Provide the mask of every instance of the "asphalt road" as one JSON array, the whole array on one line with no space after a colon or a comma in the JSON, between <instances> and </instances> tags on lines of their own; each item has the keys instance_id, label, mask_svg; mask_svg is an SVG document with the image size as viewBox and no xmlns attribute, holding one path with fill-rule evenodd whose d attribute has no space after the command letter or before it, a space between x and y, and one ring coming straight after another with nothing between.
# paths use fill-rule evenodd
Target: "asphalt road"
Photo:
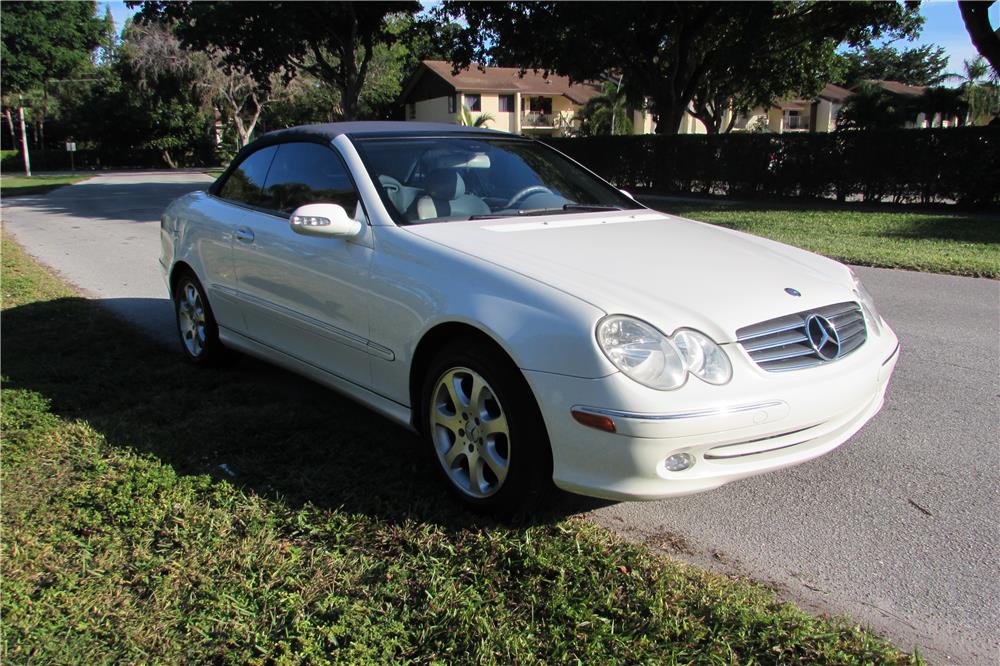
<instances>
[{"instance_id":1,"label":"asphalt road","mask_svg":"<svg viewBox=\"0 0 1000 666\"><path fill-rule=\"evenodd\" d=\"M1000 448L998 404L1000 368L1000 283L995 281L860 267L858 271L901 340L903 349L884 410L853 439L833 453L799 467L743 481L706 494L659 502L614 504L590 511L598 523L690 562L761 580L806 609L848 616L890 637L901 649L917 648L934 663L996 664L1000 659ZM43 196L3 201L4 227L34 256L150 334L174 345L171 310L157 265L160 213L167 202L184 192L205 187L211 179L198 174L131 173L103 175Z\"/></svg>"}]
</instances>

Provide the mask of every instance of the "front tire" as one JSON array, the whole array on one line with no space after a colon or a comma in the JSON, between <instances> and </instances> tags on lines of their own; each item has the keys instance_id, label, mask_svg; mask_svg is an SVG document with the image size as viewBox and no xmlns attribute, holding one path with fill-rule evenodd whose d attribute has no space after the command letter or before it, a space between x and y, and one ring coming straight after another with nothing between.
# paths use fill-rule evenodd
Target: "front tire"
<instances>
[{"instance_id":1,"label":"front tire","mask_svg":"<svg viewBox=\"0 0 1000 666\"><path fill-rule=\"evenodd\" d=\"M504 517L511 517L522 512L538 502L551 487L551 455L544 425L530 389L521 374L504 354L469 341L468 346L460 343L440 352L430 363L422 393L422 432L435 464L453 495L470 507Z\"/></svg>"},{"instance_id":2,"label":"front tire","mask_svg":"<svg viewBox=\"0 0 1000 666\"><path fill-rule=\"evenodd\" d=\"M173 296L176 324L182 350L189 360L199 365L215 365L224 359L225 350L219 338L217 324L202 285L194 275L185 271L176 282Z\"/></svg>"}]
</instances>

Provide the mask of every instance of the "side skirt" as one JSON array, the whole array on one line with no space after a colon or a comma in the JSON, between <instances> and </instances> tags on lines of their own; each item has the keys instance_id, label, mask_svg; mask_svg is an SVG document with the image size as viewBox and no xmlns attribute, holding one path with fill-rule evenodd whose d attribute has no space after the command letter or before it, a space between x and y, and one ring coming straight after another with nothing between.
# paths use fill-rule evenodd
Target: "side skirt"
<instances>
[{"instance_id":1,"label":"side skirt","mask_svg":"<svg viewBox=\"0 0 1000 666\"><path fill-rule=\"evenodd\" d=\"M412 422L412 413L411 409L343 378L220 325L219 336L224 345L272 364L280 366L336 391L381 415L413 431L416 430Z\"/></svg>"}]
</instances>

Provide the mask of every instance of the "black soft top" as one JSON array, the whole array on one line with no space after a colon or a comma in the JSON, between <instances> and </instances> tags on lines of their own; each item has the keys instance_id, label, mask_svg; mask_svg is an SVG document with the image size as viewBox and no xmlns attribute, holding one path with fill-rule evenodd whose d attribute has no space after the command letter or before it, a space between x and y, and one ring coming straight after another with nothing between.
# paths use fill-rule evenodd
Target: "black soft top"
<instances>
[{"instance_id":1,"label":"black soft top","mask_svg":"<svg viewBox=\"0 0 1000 666\"><path fill-rule=\"evenodd\" d=\"M524 139L506 132L444 123L405 121L355 121L345 122L303 125L266 133L240 150L224 173L207 189L210 193L217 194L221 183L233 168L239 164L247 155L265 146L292 141L303 141L327 144L341 134L352 138L379 137L435 136L450 135L462 136L501 137L513 139Z\"/></svg>"}]
</instances>

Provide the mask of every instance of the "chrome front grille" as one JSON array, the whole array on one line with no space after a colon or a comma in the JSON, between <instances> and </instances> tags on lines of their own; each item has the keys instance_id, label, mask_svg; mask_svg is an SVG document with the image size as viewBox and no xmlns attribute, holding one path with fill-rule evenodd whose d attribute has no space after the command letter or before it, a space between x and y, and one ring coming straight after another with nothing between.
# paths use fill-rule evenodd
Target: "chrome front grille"
<instances>
[{"instance_id":1,"label":"chrome front grille","mask_svg":"<svg viewBox=\"0 0 1000 666\"><path fill-rule=\"evenodd\" d=\"M802 369L835 361L851 353L863 345L867 337L867 331L861 307L855 302L845 302L789 315L737 329L737 339L753 360L763 369L774 372Z\"/></svg>"}]
</instances>

